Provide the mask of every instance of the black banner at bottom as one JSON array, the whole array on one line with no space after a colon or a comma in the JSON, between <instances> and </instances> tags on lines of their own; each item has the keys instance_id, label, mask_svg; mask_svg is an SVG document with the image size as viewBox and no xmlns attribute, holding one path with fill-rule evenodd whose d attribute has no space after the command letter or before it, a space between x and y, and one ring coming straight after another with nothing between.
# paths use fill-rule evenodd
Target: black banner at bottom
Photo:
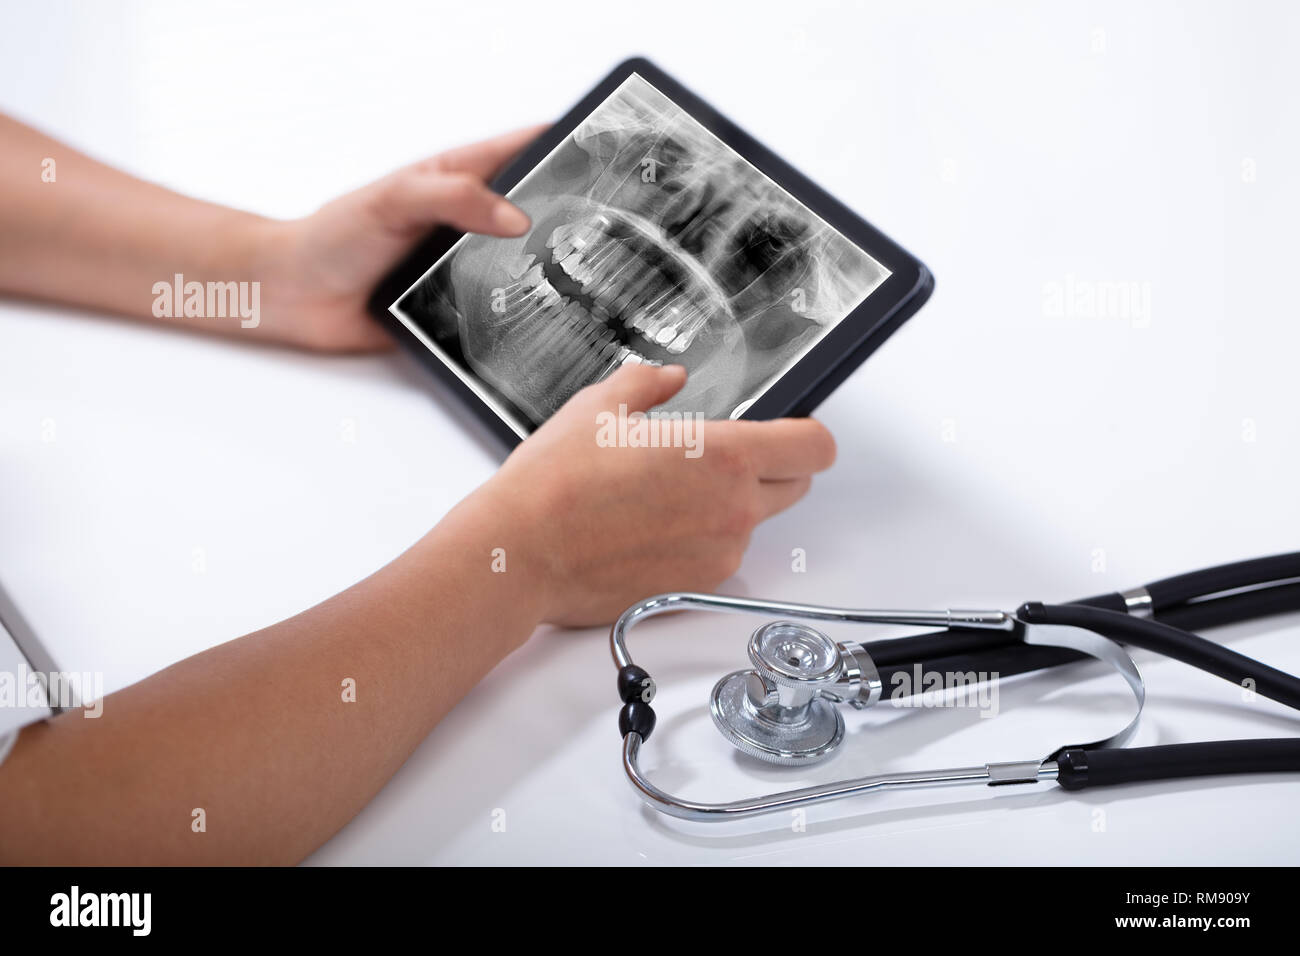
<instances>
[{"instance_id":1,"label":"black banner at bottom","mask_svg":"<svg viewBox=\"0 0 1300 956\"><path fill-rule=\"evenodd\" d=\"M454 874L416 869L0 869L0 923L6 944L23 941L87 943L214 942L320 941L331 944L407 930L436 945L448 929L485 935L485 944L544 925L578 937L606 929L612 921L641 944L654 937L666 946L682 931L683 916L690 925L732 926L757 916L765 924L800 925L805 933L831 914L862 925L878 943L896 933L895 940L986 938L988 932L1036 935L1044 929L1074 939L1099 937L1182 940L1193 934L1227 943L1258 930L1288 933L1296 916L1291 869L856 868L850 872L823 868L737 868L722 875L715 869L604 872L572 868L542 875L530 870L458 869ZM859 932L841 924L834 934Z\"/></svg>"}]
</instances>

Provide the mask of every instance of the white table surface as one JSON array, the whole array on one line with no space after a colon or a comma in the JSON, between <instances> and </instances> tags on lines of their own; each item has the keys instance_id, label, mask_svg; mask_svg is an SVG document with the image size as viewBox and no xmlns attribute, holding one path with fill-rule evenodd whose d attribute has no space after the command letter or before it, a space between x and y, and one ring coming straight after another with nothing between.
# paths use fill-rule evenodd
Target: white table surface
<instances>
[{"instance_id":1,"label":"white table surface","mask_svg":"<svg viewBox=\"0 0 1300 956\"><path fill-rule=\"evenodd\" d=\"M819 414L839 439L840 461L802 504L759 529L731 593L864 606L1012 606L1027 598L1070 599L1210 564L1296 548L1300 416L1295 365L1300 336L1294 293L1300 152L1292 93L1300 86L1295 5L1051 4L602 4L131 4L9 4L0 16L0 107L135 173L207 198L288 217L426 153L561 112L627 53L646 53L925 260L939 279L932 303L827 402ZM349 585L395 555L495 468L499 457L408 357L320 358L215 342L55 308L3 301L0 305L0 577L64 669L103 672L110 692L209 646L288 616ZM540 633L459 705L368 808L310 859L314 863L1298 863L1300 780L1278 777L1148 785L1070 796L1055 788L906 792L810 810L805 833L784 817L724 827L673 822L641 807L620 773L612 665L603 630ZM1080 671L1004 687L995 721L965 709L878 713L849 723L878 730L799 782L860 772L1031 757L1114 725L1124 692L1102 672ZM660 728L645 750L657 779L692 796L716 800L789 785L797 778L736 759L710 727L704 702L717 674L743 666L748 619L725 617L648 624L636 654L660 680ZM1141 658L1151 700L1138 744L1295 733L1290 712L1181 665ZM1047 289L1064 282L1133 282L1150 292L1149 320L1052 315ZM1293 618L1220 632L1236 650L1300 671L1300 622ZM807 551L807 573L790 571L794 547Z\"/></svg>"}]
</instances>

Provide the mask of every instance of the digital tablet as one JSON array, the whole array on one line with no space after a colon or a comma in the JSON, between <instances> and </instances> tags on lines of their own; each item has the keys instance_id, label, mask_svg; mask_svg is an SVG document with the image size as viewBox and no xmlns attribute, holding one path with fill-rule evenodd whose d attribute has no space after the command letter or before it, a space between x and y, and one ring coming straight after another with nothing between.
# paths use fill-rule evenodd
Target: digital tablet
<instances>
[{"instance_id":1,"label":"digital tablet","mask_svg":"<svg viewBox=\"0 0 1300 956\"><path fill-rule=\"evenodd\" d=\"M606 377L625 364L682 364L689 370L687 385L660 411L761 419L807 414L928 298L934 281L922 263L804 177L688 90L643 58L622 63L564 117L516 158L491 185L530 215L533 227L523 237L506 239L438 230L378 286L370 308L510 446L525 438L580 389Z\"/></svg>"}]
</instances>

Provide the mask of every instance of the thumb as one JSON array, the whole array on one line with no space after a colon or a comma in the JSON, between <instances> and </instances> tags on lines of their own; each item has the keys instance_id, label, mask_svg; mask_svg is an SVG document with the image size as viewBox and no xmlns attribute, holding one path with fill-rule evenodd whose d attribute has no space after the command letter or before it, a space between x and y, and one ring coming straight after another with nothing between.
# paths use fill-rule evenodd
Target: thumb
<instances>
[{"instance_id":1,"label":"thumb","mask_svg":"<svg viewBox=\"0 0 1300 956\"><path fill-rule=\"evenodd\" d=\"M621 404L626 405L629 412L643 412L666 401L681 390L687 379L687 369L681 365L654 366L650 365L624 365L616 373L592 387L593 396L602 407L612 410Z\"/></svg>"}]
</instances>

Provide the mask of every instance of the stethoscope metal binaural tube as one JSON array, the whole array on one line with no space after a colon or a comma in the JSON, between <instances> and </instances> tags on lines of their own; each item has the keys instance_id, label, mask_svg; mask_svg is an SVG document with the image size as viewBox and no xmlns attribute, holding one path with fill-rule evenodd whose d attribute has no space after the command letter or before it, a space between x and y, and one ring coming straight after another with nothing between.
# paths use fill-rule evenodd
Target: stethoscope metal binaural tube
<instances>
[{"instance_id":1,"label":"stethoscope metal binaural tube","mask_svg":"<svg viewBox=\"0 0 1300 956\"><path fill-rule=\"evenodd\" d=\"M623 765L628 778L642 799L656 810L682 819L702 821L740 818L781 811L888 789L909 789L959 785L998 785L1034 783L1057 778L1056 754L1071 748L1093 749L1123 746L1136 732L1145 700L1145 688L1138 668L1121 645L1098 634L1077 627L1027 624L1004 611L908 611L837 608L676 591L646 599L626 610L611 628L611 654L622 672L635 668L627 644L627 633L636 623L667 611L692 609L761 614L826 621L983 629L1016 632L1024 643L1075 649L1110 664L1125 680L1136 700L1135 714L1120 731L1102 740L1059 748L1045 759L983 764L975 767L878 774L723 803L703 803L679 798L652 784L638 764L643 735L630 727L623 735ZM648 690L641 700L647 707L656 690L647 675Z\"/></svg>"},{"instance_id":2,"label":"stethoscope metal binaural tube","mask_svg":"<svg viewBox=\"0 0 1300 956\"><path fill-rule=\"evenodd\" d=\"M1052 760L989 764L976 767L878 774L771 794L760 797L721 803L703 803L686 800L669 794L652 784L638 766L638 757L642 742L639 734L632 732L623 741L623 763L626 774L644 801L661 812L684 820L703 821L744 818L775 812L787 811L810 805L891 789L922 789L960 785L992 785L1055 780L1058 766Z\"/></svg>"},{"instance_id":3,"label":"stethoscope metal binaural tube","mask_svg":"<svg viewBox=\"0 0 1300 956\"><path fill-rule=\"evenodd\" d=\"M1002 611L958 610L935 611L848 609L793 603L768 601L693 592L670 592L642 600L622 613L611 629L611 650L616 666L623 668L633 663L626 644L626 632L638 622L669 611L690 609L786 616L833 622L949 628L956 627L1010 631L1017 626L1014 617Z\"/></svg>"}]
</instances>

